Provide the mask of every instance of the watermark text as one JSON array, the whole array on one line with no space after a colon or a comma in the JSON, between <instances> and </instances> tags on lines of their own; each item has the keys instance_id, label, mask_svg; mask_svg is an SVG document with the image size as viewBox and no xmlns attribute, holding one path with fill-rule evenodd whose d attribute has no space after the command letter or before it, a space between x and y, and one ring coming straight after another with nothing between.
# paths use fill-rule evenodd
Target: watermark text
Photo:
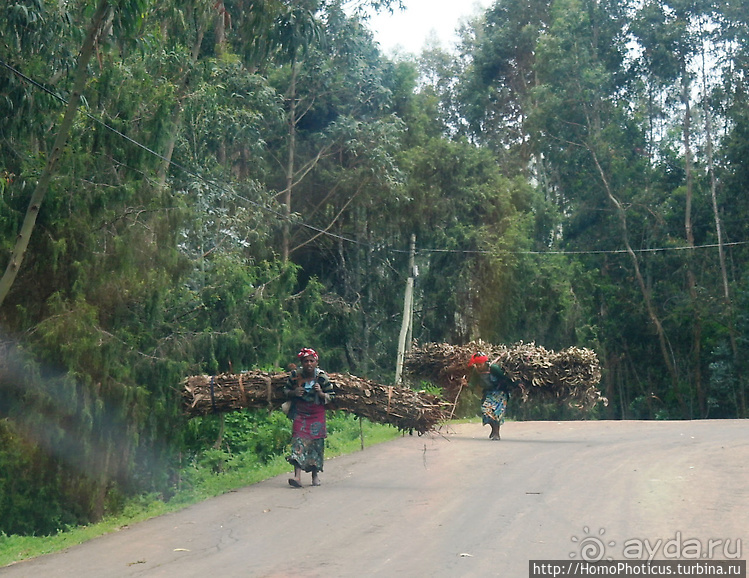
<instances>
[{"instance_id":1,"label":"watermark text","mask_svg":"<svg viewBox=\"0 0 749 578\"><path fill-rule=\"evenodd\" d=\"M586 578L592 576L628 577L633 576L709 576L725 576L735 578L747 578L746 569L746 560L691 560L687 561L679 560L603 560L597 561L575 560L571 561L557 560L530 560L529 565L529 578L546 577Z\"/></svg>"}]
</instances>

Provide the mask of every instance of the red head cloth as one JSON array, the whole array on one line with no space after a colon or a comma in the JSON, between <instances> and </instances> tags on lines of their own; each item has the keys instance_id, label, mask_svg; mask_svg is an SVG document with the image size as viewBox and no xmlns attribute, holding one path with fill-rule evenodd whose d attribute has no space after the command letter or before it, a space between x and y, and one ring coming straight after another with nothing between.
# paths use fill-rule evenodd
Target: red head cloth
<instances>
[{"instance_id":1,"label":"red head cloth","mask_svg":"<svg viewBox=\"0 0 749 578\"><path fill-rule=\"evenodd\" d=\"M298 354L298 359L302 360L307 357L313 357L315 361L318 361L319 359L318 355L314 349L308 348L302 348Z\"/></svg>"},{"instance_id":2,"label":"red head cloth","mask_svg":"<svg viewBox=\"0 0 749 578\"><path fill-rule=\"evenodd\" d=\"M468 363L468 367L475 365L479 365L488 362L488 355L482 352L474 353Z\"/></svg>"}]
</instances>

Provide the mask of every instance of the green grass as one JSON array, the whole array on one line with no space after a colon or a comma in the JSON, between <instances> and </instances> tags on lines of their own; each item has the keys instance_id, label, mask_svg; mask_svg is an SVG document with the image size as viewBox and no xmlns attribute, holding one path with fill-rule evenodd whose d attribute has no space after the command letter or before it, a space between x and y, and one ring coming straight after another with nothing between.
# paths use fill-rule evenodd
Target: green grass
<instances>
[{"instance_id":1,"label":"green grass","mask_svg":"<svg viewBox=\"0 0 749 578\"><path fill-rule=\"evenodd\" d=\"M187 468L184 472L185 479L189 479L189 488L179 490L167 503L154 496L140 496L129 501L119 515L107 517L98 523L62 531L54 535L37 537L0 534L0 568L18 561L60 551L122 528L148 519L179 510L212 497L271 478L289 471L291 467L280 454L263 464L258 464L256 459L243 459L239 455L232 462L232 466L219 474L209 468ZM332 431L326 443L326 459L361 451L363 437L364 448L400 437L401 433L397 428L347 418L333 417L329 422Z\"/></svg>"}]
</instances>

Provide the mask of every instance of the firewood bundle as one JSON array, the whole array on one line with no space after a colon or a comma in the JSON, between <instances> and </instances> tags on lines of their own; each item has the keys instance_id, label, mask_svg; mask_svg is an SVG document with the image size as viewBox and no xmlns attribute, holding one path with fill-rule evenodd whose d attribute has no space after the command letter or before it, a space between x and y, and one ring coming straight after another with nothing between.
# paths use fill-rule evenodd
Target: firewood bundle
<instances>
[{"instance_id":1,"label":"firewood bundle","mask_svg":"<svg viewBox=\"0 0 749 578\"><path fill-rule=\"evenodd\" d=\"M345 374L328 373L335 392L335 398L329 409L340 410L380 423L392 425L402 430L415 430L420 433L426 433L446 417L446 404L432 395L401 387L386 386L354 376ZM238 374L202 375L192 376L184 379L182 392L185 412L190 417L227 412L248 408L276 410L286 400L283 389L289 374L249 371Z\"/></svg>"},{"instance_id":2,"label":"firewood bundle","mask_svg":"<svg viewBox=\"0 0 749 578\"><path fill-rule=\"evenodd\" d=\"M473 354L480 351L488 354L490 362L496 361L516 386L521 400L551 400L563 402L584 409L590 409L599 402L607 403L606 398L602 397L597 387L601 377L600 365L596 353L589 349L573 347L557 352L546 349L533 343L519 343L512 346L495 346L482 341L476 341L463 346L444 344L430 344L415 348L405 357L404 370L411 379L425 379L443 387L449 399L453 399L461 388L465 386L470 376L470 369L467 364Z\"/></svg>"},{"instance_id":3,"label":"firewood bundle","mask_svg":"<svg viewBox=\"0 0 749 578\"><path fill-rule=\"evenodd\" d=\"M332 409L339 409L369 419L374 422L392 425L402 430L415 430L421 433L431 430L438 423L447 417L448 404L439 400L436 396L404 387L386 386L351 375L329 374L336 394Z\"/></svg>"}]
</instances>

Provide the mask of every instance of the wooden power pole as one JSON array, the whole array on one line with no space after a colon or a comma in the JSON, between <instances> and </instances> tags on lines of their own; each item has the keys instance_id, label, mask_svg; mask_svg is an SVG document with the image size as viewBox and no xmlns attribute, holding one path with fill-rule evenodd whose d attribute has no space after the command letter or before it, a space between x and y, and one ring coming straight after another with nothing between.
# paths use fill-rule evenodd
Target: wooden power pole
<instances>
[{"instance_id":1,"label":"wooden power pole","mask_svg":"<svg viewBox=\"0 0 749 578\"><path fill-rule=\"evenodd\" d=\"M397 359L396 363L395 384L397 385L402 382L402 377L405 355L407 348L410 350L410 337L412 328L413 312L413 292L416 269L415 268L415 253L416 235L412 234L411 239L409 259L409 275L407 281L404 300L404 309L401 329L399 337Z\"/></svg>"}]
</instances>

